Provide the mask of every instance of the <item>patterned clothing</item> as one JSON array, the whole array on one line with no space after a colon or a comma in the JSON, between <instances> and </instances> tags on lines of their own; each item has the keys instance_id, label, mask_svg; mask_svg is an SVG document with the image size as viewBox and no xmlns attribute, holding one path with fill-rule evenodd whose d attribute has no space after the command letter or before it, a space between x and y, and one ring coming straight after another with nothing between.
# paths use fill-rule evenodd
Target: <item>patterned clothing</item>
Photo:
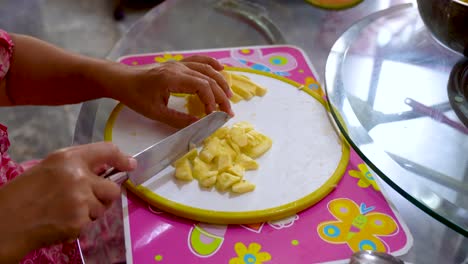
<instances>
[{"instance_id":1,"label":"patterned clothing","mask_svg":"<svg viewBox=\"0 0 468 264\"><path fill-rule=\"evenodd\" d=\"M80 238L80 244L78 240L72 242L49 246L49 247L38 249L26 255L20 263L29 264L38 263L40 264L53 263L59 264L64 263L83 263L80 249L80 245L87 263L113 263L125 261L125 250L123 234L122 213L120 201L115 203L106 213L103 217L91 223L83 229L83 234ZM6 127L0 124L0 188L8 182L39 162L40 161L32 161L21 164L18 164L11 160L7 152L10 144ZM9 35L4 31L0 29L0 82L4 79L9 69L11 57L13 53L13 43Z\"/></svg>"},{"instance_id":2,"label":"patterned clothing","mask_svg":"<svg viewBox=\"0 0 468 264\"><path fill-rule=\"evenodd\" d=\"M20 263L29 264L37 263L41 264L52 263L62 264L69 263L82 263L79 247L77 241L72 241L74 242L50 246L48 247L35 250L24 257ZM7 128L0 124L0 188L8 182L16 177L37 163L37 161L25 163L23 166L12 161L7 152L10 145L8 138Z\"/></svg>"},{"instance_id":3,"label":"patterned clothing","mask_svg":"<svg viewBox=\"0 0 468 264\"><path fill-rule=\"evenodd\" d=\"M13 46L14 48L13 42L9 36L6 32L0 29L0 81L5 77L10 65L10 59L12 55L13 51Z\"/></svg>"}]
</instances>

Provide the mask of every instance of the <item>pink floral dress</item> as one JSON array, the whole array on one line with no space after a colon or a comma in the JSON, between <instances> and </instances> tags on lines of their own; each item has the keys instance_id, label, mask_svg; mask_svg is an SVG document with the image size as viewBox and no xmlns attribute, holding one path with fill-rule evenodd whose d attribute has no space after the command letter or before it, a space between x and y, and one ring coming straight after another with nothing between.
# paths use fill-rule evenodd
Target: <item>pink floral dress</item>
<instances>
[{"instance_id":1,"label":"pink floral dress","mask_svg":"<svg viewBox=\"0 0 468 264\"><path fill-rule=\"evenodd\" d=\"M122 228L122 214L120 201L113 205L102 218L91 223L83 230L83 234L80 239L72 242L55 245L35 250L24 257L20 263L29 264L37 263L41 264L50 263L83 263L83 254L87 263L116 263L125 261L125 249ZM8 182L21 174L26 170L37 164L40 161L32 161L18 164L11 160L7 152L10 145L6 126L0 124L0 188ZM4 31L0 29L0 84L5 77L9 68L14 45L9 35Z\"/></svg>"}]
</instances>

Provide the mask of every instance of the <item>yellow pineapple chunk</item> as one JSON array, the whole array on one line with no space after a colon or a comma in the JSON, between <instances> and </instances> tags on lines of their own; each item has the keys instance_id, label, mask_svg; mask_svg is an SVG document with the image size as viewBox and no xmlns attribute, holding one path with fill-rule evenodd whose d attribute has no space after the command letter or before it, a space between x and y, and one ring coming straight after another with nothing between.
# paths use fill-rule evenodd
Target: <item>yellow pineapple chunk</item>
<instances>
[{"instance_id":1,"label":"yellow pineapple chunk","mask_svg":"<svg viewBox=\"0 0 468 264\"><path fill-rule=\"evenodd\" d=\"M243 167L247 170L254 170L258 169L259 165L258 164L255 160L248 156L242 153L243 154L238 155L235 161L235 164L237 164Z\"/></svg>"},{"instance_id":2,"label":"yellow pineapple chunk","mask_svg":"<svg viewBox=\"0 0 468 264\"><path fill-rule=\"evenodd\" d=\"M255 85L256 89L255 91L255 95L262 97L263 96L267 93L267 89L263 87L256 84Z\"/></svg>"},{"instance_id":3,"label":"yellow pineapple chunk","mask_svg":"<svg viewBox=\"0 0 468 264\"><path fill-rule=\"evenodd\" d=\"M241 96L243 99L248 100L249 100L254 96L255 92L251 92L251 89L248 88L238 81L234 80L232 85L231 87L233 92ZM255 91L254 89L253 91Z\"/></svg>"},{"instance_id":4,"label":"yellow pineapple chunk","mask_svg":"<svg viewBox=\"0 0 468 264\"><path fill-rule=\"evenodd\" d=\"M191 172L190 161L187 159L183 159L175 168L175 177L180 180L186 181L190 181L193 180L192 171Z\"/></svg>"},{"instance_id":5,"label":"yellow pineapple chunk","mask_svg":"<svg viewBox=\"0 0 468 264\"><path fill-rule=\"evenodd\" d=\"M226 172L230 173L234 175L242 178L244 176L245 172L245 168L238 164L235 165L230 167L226 169Z\"/></svg>"},{"instance_id":6,"label":"yellow pineapple chunk","mask_svg":"<svg viewBox=\"0 0 468 264\"><path fill-rule=\"evenodd\" d=\"M210 162L218 155L220 147L220 140L216 137L215 137L210 140L211 141L206 142L206 144L203 148L199 155L200 159L208 163Z\"/></svg>"},{"instance_id":7,"label":"yellow pineapple chunk","mask_svg":"<svg viewBox=\"0 0 468 264\"><path fill-rule=\"evenodd\" d=\"M205 145L207 143L214 138L222 139L226 137L228 134L230 130L228 127L221 127L208 137L204 140Z\"/></svg>"},{"instance_id":8,"label":"yellow pineapple chunk","mask_svg":"<svg viewBox=\"0 0 468 264\"><path fill-rule=\"evenodd\" d=\"M187 159L191 161L195 159L197 157L198 153L196 148L194 148L192 149L180 158L173 163L174 168L175 167L180 163L184 162L184 159Z\"/></svg>"},{"instance_id":9,"label":"yellow pineapple chunk","mask_svg":"<svg viewBox=\"0 0 468 264\"><path fill-rule=\"evenodd\" d=\"M214 174L213 173L215 174L208 177L206 177L200 180L199 183L200 185L206 188L210 188L215 185L215 184L217 180L217 172L211 171L210 170L210 174Z\"/></svg>"},{"instance_id":10,"label":"yellow pineapple chunk","mask_svg":"<svg viewBox=\"0 0 468 264\"><path fill-rule=\"evenodd\" d=\"M244 77L238 76L233 76L232 85L232 86L234 90L234 86L240 88L242 88L245 92L246 90L249 94L256 95L257 85L249 79L245 78L245 75ZM239 95L240 95L245 98L240 92Z\"/></svg>"},{"instance_id":11,"label":"yellow pineapple chunk","mask_svg":"<svg viewBox=\"0 0 468 264\"><path fill-rule=\"evenodd\" d=\"M227 140L226 141L229 146L236 154L235 156L239 155L241 152L240 148L237 144L233 142L231 138L227 138Z\"/></svg>"},{"instance_id":12,"label":"yellow pineapple chunk","mask_svg":"<svg viewBox=\"0 0 468 264\"><path fill-rule=\"evenodd\" d=\"M237 144L239 147L243 147L247 145L248 143L248 139L244 128L240 126L236 126L238 127L232 127L229 134L233 142Z\"/></svg>"},{"instance_id":13,"label":"yellow pineapple chunk","mask_svg":"<svg viewBox=\"0 0 468 264\"><path fill-rule=\"evenodd\" d=\"M207 177L208 173L210 170L210 168L208 164L204 162L198 157L196 157L193 161L193 171L192 169L193 178L200 180L206 177Z\"/></svg>"},{"instance_id":14,"label":"yellow pineapple chunk","mask_svg":"<svg viewBox=\"0 0 468 264\"><path fill-rule=\"evenodd\" d=\"M243 100L243 99L239 94L232 92L232 97L230 99L231 102L236 103L237 103Z\"/></svg>"},{"instance_id":15,"label":"yellow pineapple chunk","mask_svg":"<svg viewBox=\"0 0 468 264\"><path fill-rule=\"evenodd\" d=\"M232 192L240 194L253 191L255 189L255 185L249 181L243 180L234 184L233 184L231 188Z\"/></svg>"},{"instance_id":16,"label":"yellow pineapple chunk","mask_svg":"<svg viewBox=\"0 0 468 264\"><path fill-rule=\"evenodd\" d=\"M232 160L233 160L237 157L237 153L231 146L231 144L229 144L227 139L222 139L224 140L220 140L220 146L218 154L219 155L226 153L226 154L230 155Z\"/></svg>"},{"instance_id":17,"label":"yellow pineapple chunk","mask_svg":"<svg viewBox=\"0 0 468 264\"><path fill-rule=\"evenodd\" d=\"M238 74L232 73L231 74L232 79L244 81L250 81L250 78L247 76L242 74Z\"/></svg>"},{"instance_id":18,"label":"yellow pineapple chunk","mask_svg":"<svg viewBox=\"0 0 468 264\"><path fill-rule=\"evenodd\" d=\"M227 153L222 153L224 154L220 154L217 158L217 170L219 171L223 171L230 167L232 167L232 160L231 155L230 155Z\"/></svg>"},{"instance_id":19,"label":"yellow pineapple chunk","mask_svg":"<svg viewBox=\"0 0 468 264\"><path fill-rule=\"evenodd\" d=\"M247 80L251 80L250 79L249 77L245 75L240 74L235 77L237 77L238 76Z\"/></svg>"},{"instance_id":20,"label":"yellow pineapple chunk","mask_svg":"<svg viewBox=\"0 0 468 264\"><path fill-rule=\"evenodd\" d=\"M272 140L268 137L262 134L255 131L250 131L249 133L255 138L255 142L247 147L243 148L242 151L247 155L254 159L259 157L262 155L271 148L272 144ZM256 133L251 133L254 132Z\"/></svg>"},{"instance_id":21,"label":"yellow pineapple chunk","mask_svg":"<svg viewBox=\"0 0 468 264\"><path fill-rule=\"evenodd\" d=\"M233 127L239 127L244 129L246 133L247 133L252 130L254 130L254 126L250 123L246 121L243 121L236 123L231 127L235 128Z\"/></svg>"},{"instance_id":22,"label":"yellow pineapple chunk","mask_svg":"<svg viewBox=\"0 0 468 264\"><path fill-rule=\"evenodd\" d=\"M231 186L235 183L240 181L241 179L241 178L232 174L226 172L222 172L224 173L219 174L217 179L216 184L217 189L221 191L225 191Z\"/></svg>"},{"instance_id":23,"label":"yellow pineapple chunk","mask_svg":"<svg viewBox=\"0 0 468 264\"><path fill-rule=\"evenodd\" d=\"M201 118L202 117L206 115L205 110L205 106L198 96L199 95L193 94L187 96L187 101L186 105L185 105L187 109L189 114L196 116Z\"/></svg>"},{"instance_id":24,"label":"yellow pineapple chunk","mask_svg":"<svg viewBox=\"0 0 468 264\"><path fill-rule=\"evenodd\" d=\"M225 71L221 71L221 73L229 86L233 85L232 84L232 73Z\"/></svg>"}]
</instances>

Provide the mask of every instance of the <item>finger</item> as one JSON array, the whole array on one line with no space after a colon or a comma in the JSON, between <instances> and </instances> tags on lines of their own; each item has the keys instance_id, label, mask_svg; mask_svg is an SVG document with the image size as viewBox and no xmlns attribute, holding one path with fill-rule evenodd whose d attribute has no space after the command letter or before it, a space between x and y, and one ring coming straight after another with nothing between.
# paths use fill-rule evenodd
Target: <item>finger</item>
<instances>
[{"instance_id":1,"label":"finger","mask_svg":"<svg viewBox=\"0 0 468 264\"><path fill-rule=\"evenodd\" d=\"M211 78L215 80L216 82L228 97L232 97L232 93L230 89L228 84L222 74L214 69L213 67L208 64L199 63L195 62L187 62L183 64L185 65L191 69L201 73L206 76Z\"/></svg>"},{"instance_id":2,"label":"finger","mask_svg":"<svg viewBox=\"0 0 468 264\"><path fill-rule=\"evenodd\" d=\"M210 85L210 87L215 98L215 102L220 106L220 110L221 110L227 113L232 116L234 116L234 114L231 108L231 105L229 100L223 90L219 87L215 81L207 76L202 74L202 73L192 70L185 72L188 74L192 75L192 76L205 79Z\"/></svg>"},{"instance_id":3,"label":"finger","mask_svg":"<svg viewBox=\"0 0 468 264\"><path fill-rule=\"evenodd\" d=\"M99 200L95 197L93 195L93 197L89 199L88 203L89 209L89 213L88 215L91 221L93 221L103 216L105 212L107 209L105 205Z\"/></svg>"},{"instance_id":4,"label":"finger","mask_svg":"<svg viewBox=\"0 0 468 264\"><path fill-rule=\"evenodd\" d=\"M81 156L87 163L91 171L96 171L96 169L106 164L112 166L121 171L128 171L133 170L136 166L136 160L122 153L118 147L114 144L110 142L100 142L92 144L84 145L78 150L83 154Z\"/></svg>"},{"instance_id":5,"label":"finger","mask_svg":"<svg viewBox=\"0 0 468 264\"><path fill-rule=\"evenodd\" d=\"M224 69L224 66L217 60L211 57L199 55L194 55L183 59L182 62L195 62L207 64L214 68L215 70L220 71Z\"/></svg>"},{"instance_id":6,"label":"finger","mask_svg":"<svg viewBox=\"0 0 468 264\"><path fill-rule=\"evenodd\" d=\"M159 115L160 115L158 119L159 120L169 125L177 128L181 128L185 127L198 120L198 118L194 116L181 112L175 110L165 106L160 109L159 110Z\"/></svg>"},{"instance_id":7,"label":"finger","mask_svg":"<svg viewBox=\"0 0 468 264\"><path fill-rule=\"evenodd\" d=\"M94 173L99 175L105 172L111 168L112 167L107 164L100 164L94 171Z\"/></svg>"},{"instance_id":8,"label":"finger","mask_svg":"<svg viewBox=\"0 0 468 264\"><path fill-rule=\"evenodd\" d=\"M171 92L180 93L185 93L198 94L200 100L204 103L205 107L207 113L211 113L211 112L216 110L216 100L210 85L210 82L206 80L202 73L198 73L200 77L194 76L197 74L181 74L176 77L175 86L168 87ZM186 72L194 72L196 71L190 70Z\"/></svg>"},{"instance_id":9,"label":"finger","mask_svg":"<svg viewBox=\"0 0 468 264\"><path fill-rule=\"evenodd\" d=\"M113 202L119 198L121 193L121 190L119 185L111 181L99 177L95 177L95 179L92 184L92 189L95 197L103 207L104 209L105 210L111 206ZM99 214L102 211L98 211Z\"/></svg>"}]
</instances>

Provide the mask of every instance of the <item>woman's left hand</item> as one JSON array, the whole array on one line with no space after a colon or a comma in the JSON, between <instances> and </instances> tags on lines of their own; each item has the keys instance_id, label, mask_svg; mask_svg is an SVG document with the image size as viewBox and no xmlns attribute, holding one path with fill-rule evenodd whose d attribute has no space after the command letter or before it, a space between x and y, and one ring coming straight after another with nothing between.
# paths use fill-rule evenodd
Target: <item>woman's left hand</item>
<instances>
[{"instance_id":1,"label":"woman's left hand","mask_svg":"<svg viewBox=\"0 0 468 264\"><path fill-rule=\"evenodd\" d=\"M169 98L171 93L176 93L197 94L205 106L205 112L208 114L216 110L219 106L219 109L233 116L234 114L231 108L229 99L232 95L229 86L220 72L225 67L216 60L212 58L204 56L191 56L179 62L172 61L157 65L145 66L127 66L124 72L124 81L116 84L112 91L110 96L149 118L163 122L175 127L184 127L196 121L196 117L183 112L177 111L168 107Z\"/></svg>"}]
</instances>

